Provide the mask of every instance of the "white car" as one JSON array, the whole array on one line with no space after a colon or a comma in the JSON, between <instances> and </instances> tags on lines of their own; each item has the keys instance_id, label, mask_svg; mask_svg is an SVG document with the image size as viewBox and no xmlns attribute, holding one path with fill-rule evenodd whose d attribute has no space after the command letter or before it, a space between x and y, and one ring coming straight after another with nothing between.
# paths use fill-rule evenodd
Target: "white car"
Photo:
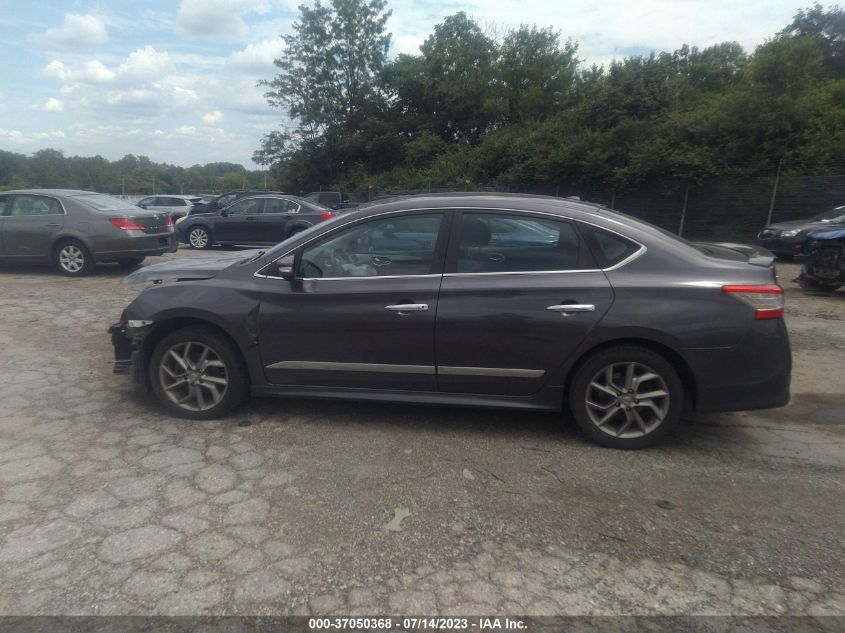
<instances>
[{"instance_id":1,"label":"white car","mask_svg":"<svg viewBox=\"0 0 845 633\"><path fill-rule=\"evenodd\" d=\"M202 198L198 196L180 195L157 195L145 198L137 202L137 206L153 211L168 213L174 222L180 218L187 215L192 205L203 202Z\"/></svg>"}]
</instances>

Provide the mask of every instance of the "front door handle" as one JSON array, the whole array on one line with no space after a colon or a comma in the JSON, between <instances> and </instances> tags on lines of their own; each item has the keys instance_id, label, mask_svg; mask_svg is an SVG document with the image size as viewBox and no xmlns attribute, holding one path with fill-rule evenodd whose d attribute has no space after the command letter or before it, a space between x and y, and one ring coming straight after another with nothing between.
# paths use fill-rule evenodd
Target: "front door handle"
<instances>
[{"instance_id":1,"label":"front door handle","mask_svg":"<svg viewBox=\"0 0 845 633\"><path fill-rule=\"evenodd\" d=\"M553 305L546 308L547 310L561 313L565 315L569 313L584 312L595 312L595 305L591 304L564 304L562 305Z\"/></svg>"},{"instance_id":2,"label":"front door handle","mask_svg":"<svg viewBox=\"0 0 845 633\"><path fill-rule=\"evenodd\" d=\"M418 304L409 303L405 304L388 305L384 308L389 311L400 312L420 312L428 310L428 304Z\"/></svg>"}]
</instances>

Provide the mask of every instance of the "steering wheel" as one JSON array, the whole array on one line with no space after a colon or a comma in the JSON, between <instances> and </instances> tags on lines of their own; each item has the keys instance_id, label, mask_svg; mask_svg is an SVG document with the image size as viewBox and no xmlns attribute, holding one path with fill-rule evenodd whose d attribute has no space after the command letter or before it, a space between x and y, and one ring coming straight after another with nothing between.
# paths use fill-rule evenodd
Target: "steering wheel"
<instances>
[{"instance_id":1,"label":"steering wheel","mask_svg":"<svg viewBox=\"0 0 845 633\"><path fill-rule=\"evenodd\" d=\"M331 261L333 265L339 267L345 264L354 264L355 262L352 258L348 252L342 249L333 249L331 255Z\"/></svg>"}]
</instances>

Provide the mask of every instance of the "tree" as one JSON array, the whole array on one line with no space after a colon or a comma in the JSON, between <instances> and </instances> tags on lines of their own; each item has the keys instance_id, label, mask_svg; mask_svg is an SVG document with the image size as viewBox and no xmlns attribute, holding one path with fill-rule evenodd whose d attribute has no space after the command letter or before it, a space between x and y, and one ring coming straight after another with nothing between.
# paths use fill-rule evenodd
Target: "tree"
<instances>
[{"instance_id":1,"label":"tree","mask_svg":"<svg viewBox=\"0 0 845 633\"><path fill-rule=\"evenodd\" d=\"M812 7L799 11L794 18L792 23L783 30L780 34L796 36L809 36L818 40L827 66L836 78L845 78L845 12L838 6L832 6L826 12L819 3L815 3Z\"/></svg>"},{"instance_id":2,"label":"tree","mask_svg":"<svg viewBox=\"0 0 845 633\"><path fill-rule=\"evenodd\" d=\"M273 78L260 84L269 88L266 97L272 105L288 109L291 118L298 123L297 132L303 139L317 139L329 131L344 129L350 134L359 131L364 117L373 110L373 101L378 100L377 79L385 62L391 35L384 30L392 11L386 10L386 0L331 0L330 5L323 5L317 0L313 6L300 5L300 18L293 26L293 34L284 36L285 47L282 56L274 62L280 72ZM279 137L272 137L267 140L274 145Z\"/></svg>"}]
</instances>

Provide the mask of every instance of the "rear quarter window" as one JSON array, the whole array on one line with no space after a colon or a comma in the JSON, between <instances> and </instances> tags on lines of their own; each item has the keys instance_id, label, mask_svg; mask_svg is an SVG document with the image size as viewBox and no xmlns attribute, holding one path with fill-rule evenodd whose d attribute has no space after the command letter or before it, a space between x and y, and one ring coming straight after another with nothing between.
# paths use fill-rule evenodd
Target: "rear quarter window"
<instances>
[{"instance_id":1,"label":"rear quarter window","mask_svg":"<svg viewBox=\"0 0 845 633\"><path fill-rule=\"evenodd\" d=\"M579 223L578 227L599 268L609 268L620 263L635 253L640 249L640 245L635 242L615 233L587 224Z\"/></svg>"}]
</instances>

